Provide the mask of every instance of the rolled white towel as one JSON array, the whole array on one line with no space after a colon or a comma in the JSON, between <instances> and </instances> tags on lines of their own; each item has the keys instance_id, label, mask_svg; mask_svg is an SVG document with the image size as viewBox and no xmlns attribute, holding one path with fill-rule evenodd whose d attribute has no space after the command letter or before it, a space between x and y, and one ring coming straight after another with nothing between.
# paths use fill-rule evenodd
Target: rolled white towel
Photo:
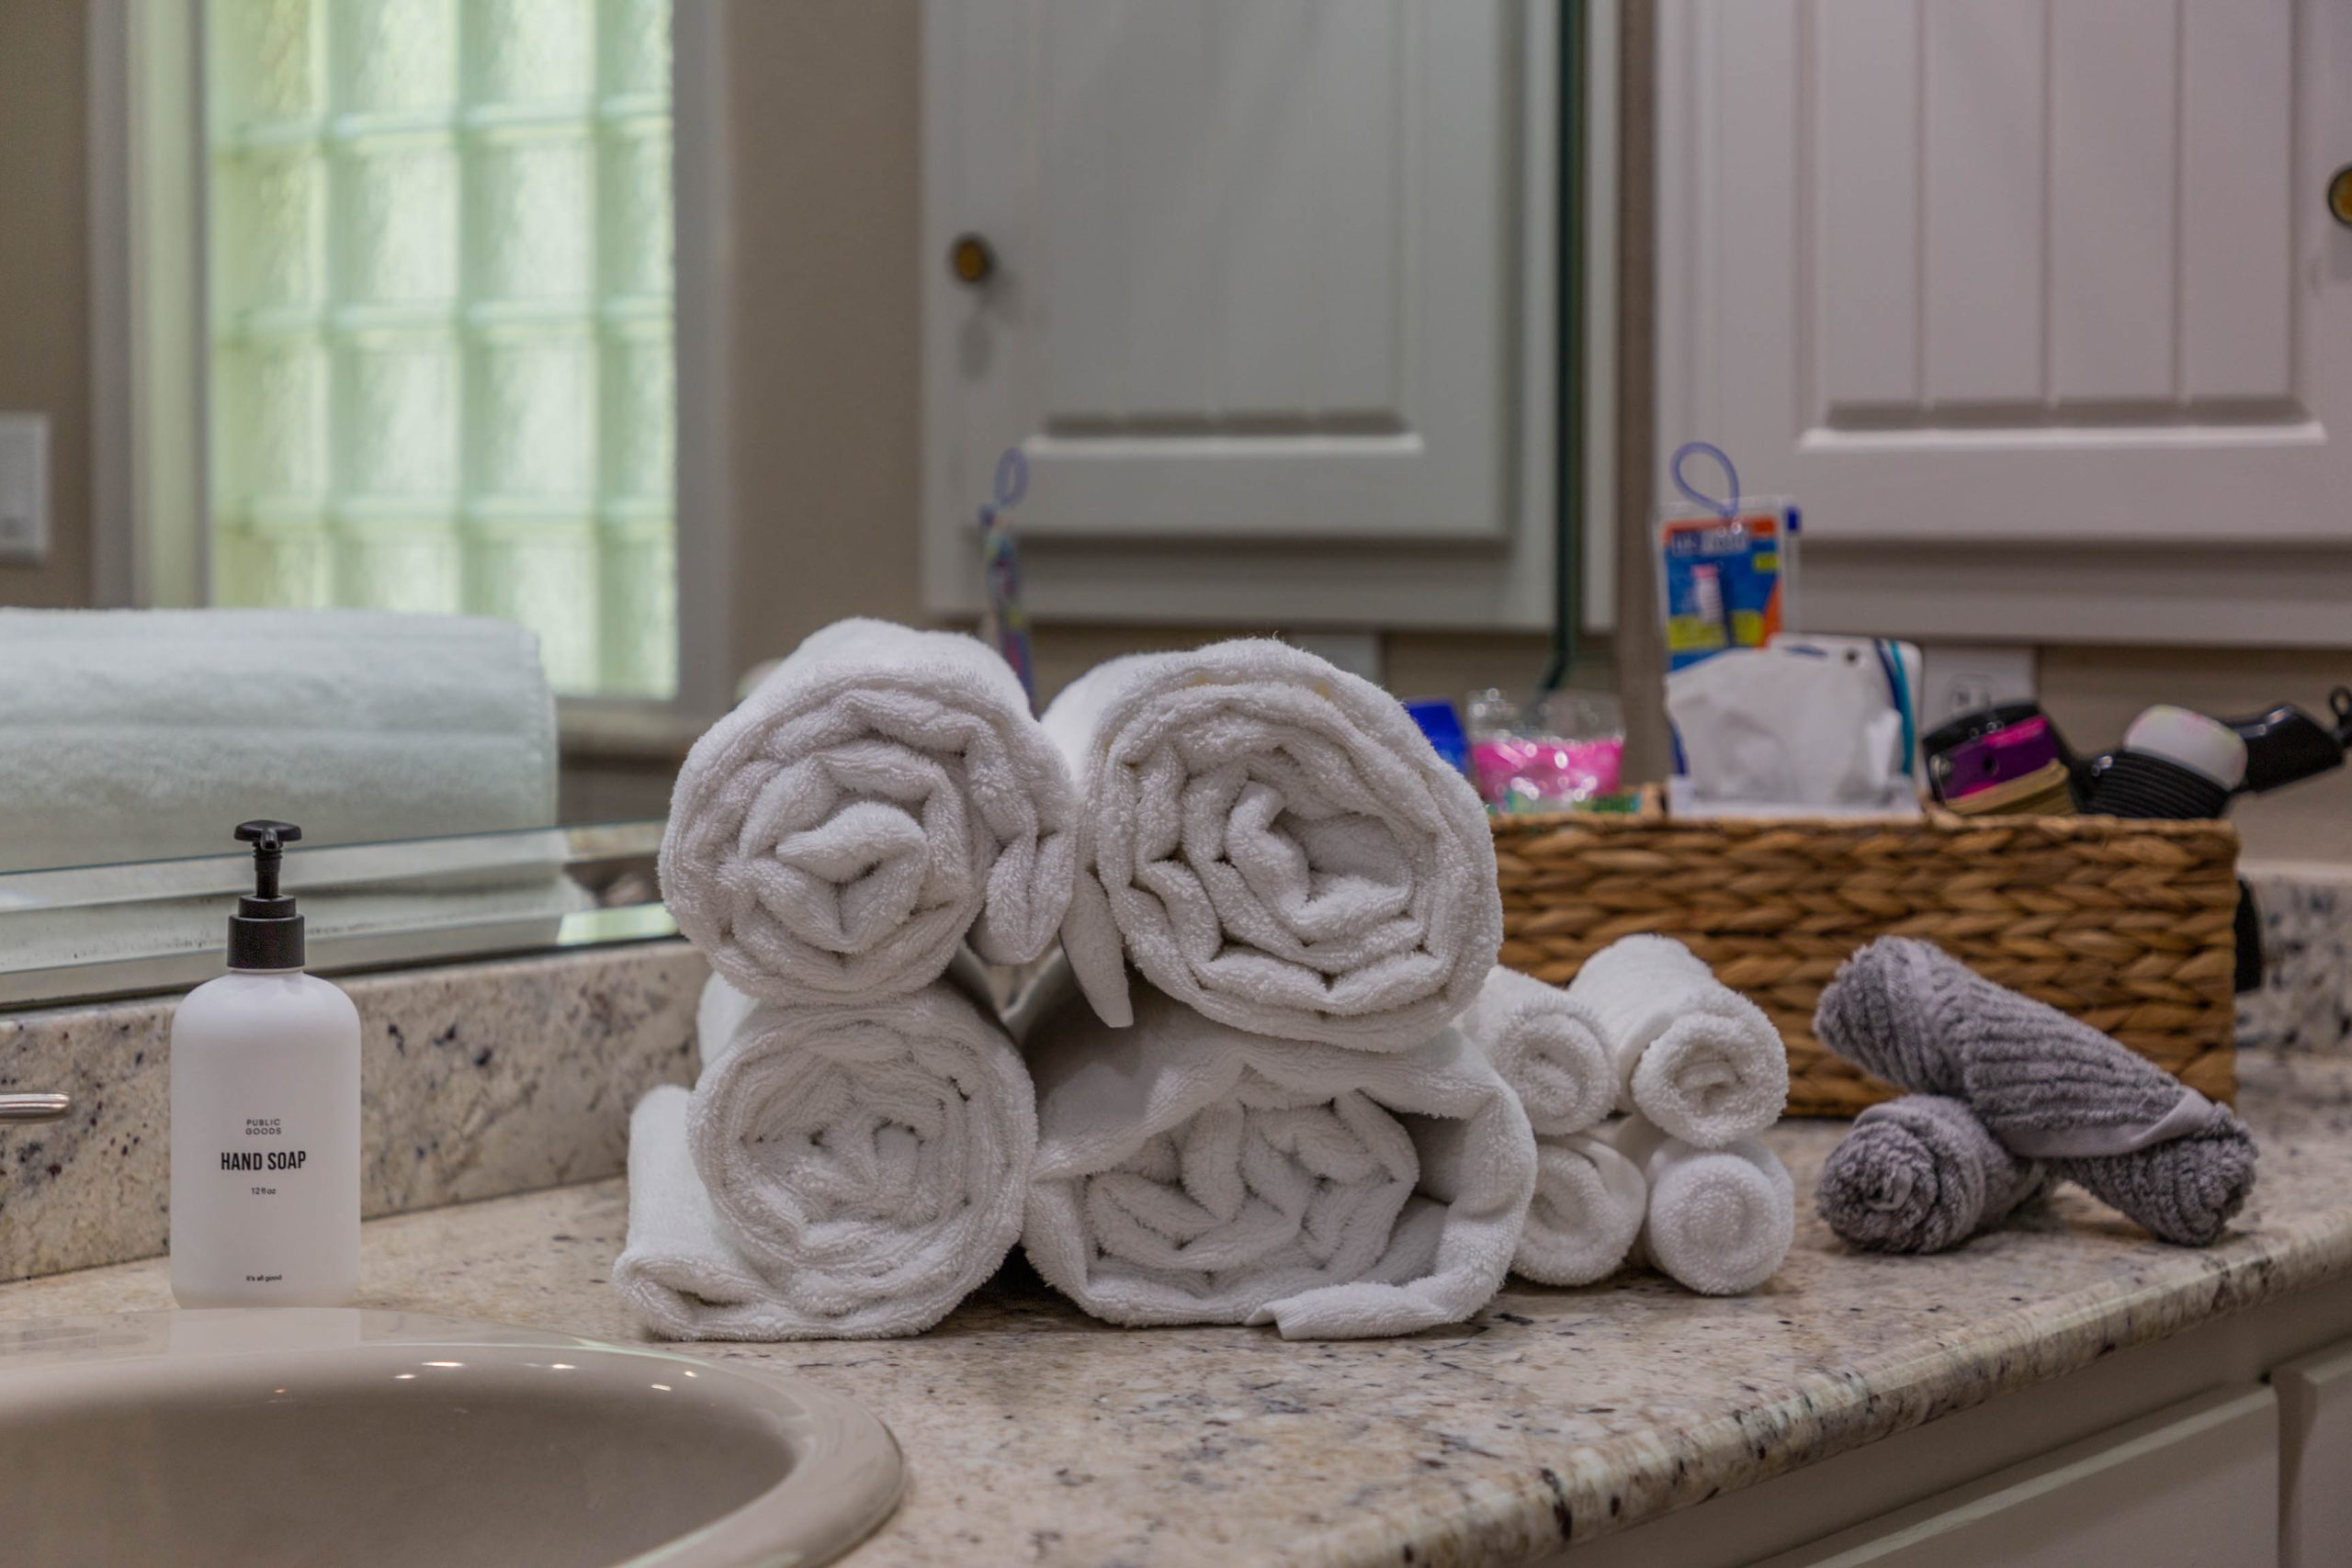
<instances>
[{"instance_id":1,"label":"rolled white towel","mask_svg":"<svg viewBox=\"0 0 2352 1568\"><path fill-rule=\"evenodd\" d=\"M1634 935L1618 941L1587 961L1567 989L1599 1021L1622 1085L1619 1109L1642 1115L1673 1137L1702 1147L1722 1147L1773 1125L1786 1107L1789 1082L1786 1046L1763 1010L1716 979L1710 968L1679 942L1659 935Z\"/></svg>"},{"instance_id":2,"label":"rolled white towel","mask_svg":"<svg viewBox=\"0 0 2352 1568\"><path fill-rule=\"evenodd\" d=\"M1604 1131L1539 1136L1537 1140L1538 1184L1512 1264L1516 1273L1543 1283L1574 1287L1607 1278L1626 1261L1643 1225L1648 1201L1647 1179L1642 1168L1615 1147Z\"/></svg>"},{"instance_id":3,"label":"rolled white towel","mask_svg":"<svg viewBox=\"0 0 2352 1568\"><path fill-rule=\"evenodd\" d=\"M628 1236L613 1280L647 1326L669 1337L758 1340L880 1337L917 1333L933 1325L999 1268L1017 1235L1035 1142L1035 1091L1018 1055L1001 1032L946 983L861 1006L758 1006L714 976L697 1015L706 1061L693 1094L670 1087L649 1093L631 1120Z\"/></svg>"},{"instance_id":4,"label":"rolled white towel","mask_svg":"<svg viewBox=\"0 0 2352 1568\"><path fill-rule=\"evenodd\" d=\"M1518 1096L1538 1137L1580 1133L1604 1120L1615 1108L1620 1087L1600 1020L1584 1003L1559 987L1499 966L1490 971L1481 991L1458 1025L1482 1046L1501 1077Z\"/></svg>"},{"instance_id":5,"label":"rolled white towel","mask_svg":"<svg viewBox=\"0 0 2352 1568\"><path fill-rule=\"evenodd\" d=\"M1634 1255L1695 1292L1710 1295L1741 1294L1760 1285L1781 1268L1793 1242L1795 1205L1793 1181L1776 1156L1754 1138L1741 1138L1720 1149L1701 1149L1670 1136L1636 1115L1611 1124L1607 1139L1645 1172L1649 1201Z\"/></svg>"},{"instance_id":6,"label":"rolled white towel","mask_svg":"<svg viewBox=\"0 0 2352 1568\"><path fill-rule=\"evenodd\" d=\"M306 846L548 827L556 821L558 762L555 709L533 632L492 619L334 610L0 611L0 871L211 854L233 849L229 831L241 820L265 815L300 823Z\"/></svg>"},{"instance_id":7,"label":"rolled white towel","mask_svg":"<svg viewBox=\"0 0 2352 1568\"><path fill-rule=\"evenodd\" d=\"M1272 641L1238 639L1181 654L1132 656L1094 668L1066 689L1046 713L1044 727L1066 757L1080 795L1080 876L1063 939L1086 996L1102 1020L1120 1027L1133 1020L1126 959L1161 990L1216 1020L1262 1035L1380 1051L1420 1046L1475 997L1500 947L1500 910L1491 836L1483 807L1464 779L1444 764L1393 696L1314 656Z\"/></svg>"},{"instance_id":8,"label":"rolled white towel","mask_svg":"<svg viewBox=\"0 0 2352 1568\"><path fill-rule=\"evenodd\" d=\"M1064 764L1032 716L1020 682L994 651L972 637L854 618L814 633L693 747L677 780L659 864L663 895L679 926L730 983L752 995L788 1003L911 991L940 977L965 935L990 963L1025 964L1050 944L1066 913L1076 870L1071 788Z\"/></svg>"},{"instance_id":9,"label":"rolled white towel","mask_svg":"<svg viewBox=\"0 0 2352 1568\"><path fill-rule=\"evenodd\" d=\"M1079 1006L1065 1010L1032 1038L1031 1063L1038 1088L1040 1143L1022 1240L1039 1274L1093 1315L1120 1325L1273 1322L1285 1339L1396 1335L1465 1319L1492 1298L1507 1272L1535 1182L1534 1140L1516 1100L1467 1037L1447 1029L1414 1050L1376 1055L1311 1043L1273 1041L1215 1021L1148 989L1138 993L1135 1027L1113 1031Z\"/></svg>"}]
</instances>

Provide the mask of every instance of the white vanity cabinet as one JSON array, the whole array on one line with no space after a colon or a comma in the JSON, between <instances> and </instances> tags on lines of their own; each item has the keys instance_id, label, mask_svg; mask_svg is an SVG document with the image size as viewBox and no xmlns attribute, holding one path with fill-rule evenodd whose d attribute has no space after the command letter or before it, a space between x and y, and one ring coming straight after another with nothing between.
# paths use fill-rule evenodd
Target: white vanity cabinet
<instances>
[{"instance_id":1,"label":"white vanity cabinet","mask_svg":"<svg viewBox=\"0 0 2352 1568\"><path fill-rule=\"evenodd\" d=\"M2269 1386L2217 1392L2037 1458L1804 1548L1769 1559L1760 1568L2248 1568L2290 1561L2279 1556L2280 1398ZM2352 1558L2324 1553L2309 1562L2340 1563ZM2352 1404L2341 1418L2352 1423Z\"/></svg>"},{"instance_id":2,"label":"white vanity cabinet","mask_svg":"<svg viewBox=\"0 0 2352 1568\"><path fill-rule=\"evenodd\" d=\"M2337 1278L2135 1347L2109 1347L2087 1365L1931 1419L1544 1559L1543 1568L2352 1568L2352 1278Z\"/></svg>"},{"instance_id":3,"label":"white vanity cabinet","mask_svg":"<svg viewBox=\"0 0 2352 1568\"><path fill-rule=\"evenodd\" d=\"M2328 1568L2352 1562L2352 1341L2275 1368L2271 1380L2279 1405L2281 1434L2280 1568Z\"/></svg>"}]
</instances>

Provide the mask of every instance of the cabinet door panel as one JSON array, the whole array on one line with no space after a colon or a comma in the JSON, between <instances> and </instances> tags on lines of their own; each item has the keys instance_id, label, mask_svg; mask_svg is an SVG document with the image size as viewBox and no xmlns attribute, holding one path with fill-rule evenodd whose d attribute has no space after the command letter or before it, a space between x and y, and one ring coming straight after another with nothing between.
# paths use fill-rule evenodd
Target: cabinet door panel
<instances>
[{"instance_id":1,"label":"cabinet door panel","mask_svg":"<svg viewBox=\"0 0 2352 1568\"><path fill-rule=\"evenodd\" d=\"M2323 191L2352 144L2352 8L2326 0L1668 0L1660 10L1658 441L1715 440L1734 453L1751 493L1793 492L1818 547L1992 544L2352 544L2352 231L2329 219Z\"/></svg>"},{"instance_id":2,"label":"cabinet door panel","mask_svg":"<svg viewBox=\"0 0 2352 1568\"><path fill-rule=\"evenodd\" d=\"M2352 1344L2345 1344L2275 1369L2270 1379L2280 1402L2282 1441L2281 1568L2323 1568L2352 1562Z\"/></svg>"},{"instance_id":3,"label":"cabinet door panel","mask_svg":"<svg viewBox=\"0 0 2352 1568\"><path fill-rule=\"evenodd\" d=\"M1026 456L1029 491L1015 514L1027 608L1041 620L1532 630L1550 625L1560 514L1559 164L1563 114L1584 106L1561 79L1563 10L1549 0L928 0L923 8L922 573L928 608L967 615L980 607L977 517L1008 448ZM976 288L954 281L945 259L956 236L987 239L996 270Z\"/></svg>"},{"instance_id":4,"label":"cabinet door panel","mask_svg":"<svg viewBox=\"0 0 2352 1568\"><path fill-rule=\"evenodd\" d=\"M1511 528L1519 96L1524 12L1500 0L950 0L930 8L933 110L956 118L956 146L933 149L934 208L952 228L988 235L1000 270L985 287L951 298L941 330L961 348L930 372L949 378L937 454L977 499L1001 448L1024 448L1032 483L1019 520L1026 536L1134 543L1177 538L1502 541Z\"/></svg>"},{"instance_id":5,"label":"cabinet door panel","mask_svg":"<svg viewBox=\"0 0 2352 1568\"><path fill-rule=\"evenodd\" d=\"M1770 1561L1765 1568L2257 1568L2278 1562L2279 1404L2269 1387L2220 1391L2010 1469Z\"/></svg>"}]
</instances>

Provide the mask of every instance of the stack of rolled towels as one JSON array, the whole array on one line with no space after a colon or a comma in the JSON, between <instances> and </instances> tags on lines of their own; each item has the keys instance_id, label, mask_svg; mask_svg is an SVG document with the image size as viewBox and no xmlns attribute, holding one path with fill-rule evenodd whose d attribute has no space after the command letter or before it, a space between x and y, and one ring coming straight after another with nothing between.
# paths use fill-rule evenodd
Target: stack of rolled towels
<instances>
[{"instance_id":1,"label":"stack of rolled towels","mask_svg":"<svg viewBox=\"0 0 2352 1568\"><path fill-rule=\"evenodd\" d=\"M1076 853L1074 799L1066 768L1033 719L1023 686L995 652L969 637L851 619L812 636L695 744L678 777L659 863L665 900L679 926L714 968L697 1018L702 1066L694 1088L656 1088L635 1108L630 1127L628 1235L614 1282L646 1325L669 1338L771 1339L893 1337L929 1328L997 1269L1018 1236L1037 1140L1034 1089L1018 1050L995 1019L944 978L963 941L997 963L1034 961L1054 940L1069 906Z\"/></svg>"},{"instance_id":2,"label":"stack of rolled towels","mask_svg":"<svg viewBox=\"0 0 2352 1568\"><path fill-rule=\"evenodd\" d=\"M1565 991L1497 969L1502 911L1483 805L1387 693L1302 650L1259 639L1114 660L1079 678L1036 719L1011 671L974 638L852 620L812 637L693 749L679 779L661 859L663 891L683 932L710 957L697 1082L649 1093L631 1122L629 1234L615 1282L648 1326L673 1338L848 1337L915 1333L934 1324L1000 1266L1016 1239L1044 1280L1113 1324L1264 1323L1289 1338L1395 1335L1467 1319L1511 1271L1569 1283L1600 1277L1636 1248L1695 1290L1744 1291L1771 1272L1789 1244L1788 1177L1751 1136L1780 1114L1786 1066L1771 1025L1673 942L1622 942ZM1058 941L1075 983L1064 1006L999 1012L957 984L959 946L992 965L1028 964Z\"/></svg>"},{"instance_id":3,"label":"stack of rolled towels","mask_svg":"<svg viewBox=\"0 0 2352 1568\"><path fill-rule=\"evenodd\" d=\"M1534 1141L1518 1100L1456 1019L1478 995L1500 947L1501 913L1490 831L1480 802L1387 693L1297 649L1249 639L1107 662L1066 688L1042 719L1078 789L1079 878L1062 941L1085 999L1051 1019L1030 1042L1040 1132L1023 1245L1041 1276L1091 1314L1117 1324L1270 1323L1289 1337L1386 1336L1465 1319L1490 1300L1507 1274L1535 1182Z\"/></svg>"},{"instance_id":4,"label":"stack of rolled towels","mask_svg":"<svg viewBox=\"0 0 2352 1568\"><path fill-rule=\"evenodd\" d=\"M1761 1009L1721 982L1686 946L1665 936L1627 936L1589 958L1565 991L1505 969L1492 973L1469 1023L1526 1108L1538 1141L1539 1185L1513 1260L1518 1273L1543 1283L1582 1286L1642 1261L1701 1294L1734 1294L1755 1289L1779 1269L1794 1238L1794 1187L1784 1167L1758 1138L1785 1110L1789 1073L1782 1038Z\"/></svg>"},{"instance_id":5,"label":"stack of rolled towels","mask_svg":"<svg viewBox=\"0 0 2352 1568\"><path fill-rule=\"evenodd\" d=\"M1866 1111L1824 1164L1815 1195L1824 1220L1849 1245L1873 1252L1924 1253L1944 1251L1995 1227L2056 1181L2072 1181L2165 1242L2199 1247L2217 1241L2252 1192L2257 1152L2250 1133L2233 1114L2083 1021L1984 978L1927 941L1889 936L1866 946L1844 964L1819 1001L1815 1030L1835 1052L1908 1093Z\"/></svg>"}]
</instances>

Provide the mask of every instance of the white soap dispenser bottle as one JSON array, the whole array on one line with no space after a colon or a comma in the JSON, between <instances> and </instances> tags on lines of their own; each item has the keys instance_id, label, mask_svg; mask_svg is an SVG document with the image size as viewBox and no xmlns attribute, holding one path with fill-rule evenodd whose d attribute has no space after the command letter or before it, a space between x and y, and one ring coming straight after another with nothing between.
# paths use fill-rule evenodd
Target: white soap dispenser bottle
<instances>
[{"instance_id":1,"label":"white soap dispenser bottle","mask_svg":"<svg viewBox=\"0 0 2352 1568\"><path fill-rule=\"evenodd\" d=\"M293 824L254 820L235 829L236 839L254 845L255 892L240 899L230 922L227 974L191 991L173 1017L170 1051L171 1100L170 1283L181 1307L344 1304L357 1292L360 1213L360 1027L356 1007L336 986L304 973L303 919L277 886L283 847L301 836Z\"/></svg>"}]
</instances>

